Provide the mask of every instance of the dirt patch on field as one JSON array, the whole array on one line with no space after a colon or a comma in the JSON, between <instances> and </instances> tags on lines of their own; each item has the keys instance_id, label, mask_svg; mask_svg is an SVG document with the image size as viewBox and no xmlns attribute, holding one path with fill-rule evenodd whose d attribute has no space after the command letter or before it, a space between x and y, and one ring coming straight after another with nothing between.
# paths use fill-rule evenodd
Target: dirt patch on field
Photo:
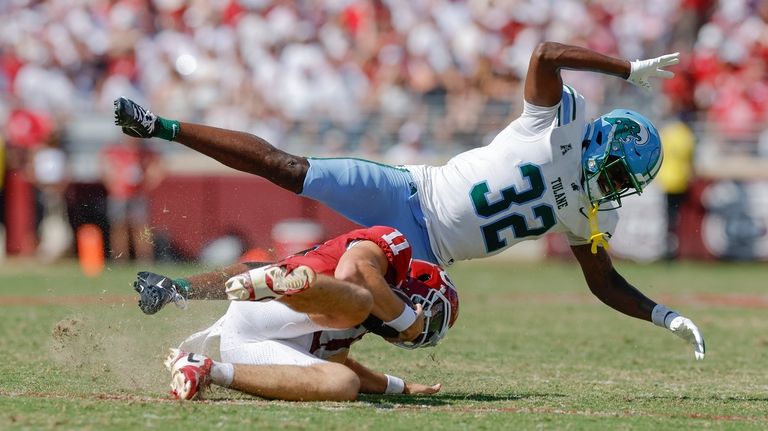
<instances>
[{"instance_id":1,"label":"dirt patch on field","mask_svg":"<svg viewBox=\"0 0 768 431\"><path fill-rule=\"evenodd\" d=\"M160 389L158 382L166 379L158 354L163 350L154 348L152 344L143 339L140 329L136 328L135 321L111 319L108 313L91 312L87 314L75 314L58 321L51 330L49 346L49 353L55 363L63 363L88 377L92 381L134 389Z\"/></svg>"},{"instance_id":2,"label":"dirt patch on field","mask_svg":"<svg viewBox=\"0 0 768 431\"><path fill-rule=\"evenodd\" d=\"M78 318L68 318L60 321L53 327L52 336L53 340L57 343L63 345L68 343L70 339L78 337L82 326L82 320Z\"/></svg>"},{"instance_id":3,"label":"dirt patch on field","mask_svg":"<svg viewBox=\"0 0 768 431\"><path fill-rule=\"evenodd\" d=\"M67 297L68 301L54 300L57 305L68 304L69 313L61 314L62 318L51 325L47 347L52 363L61 364L94 383L96 387L121 387L130 390L148 390L161 393L167 391L170 375L163 365L169 347L174 347L191 334L205 328L222 314L228 303L224 301L198 301L187 310L178 310L173 306L156 315L147 316L139 311L134 298L121 296L97 298L92 296L86 303L87 307L79 307L76 300L83 297ZM38 306L42 302L36 297L32 297L29 306Z\"/></svg>"}]
</instances>

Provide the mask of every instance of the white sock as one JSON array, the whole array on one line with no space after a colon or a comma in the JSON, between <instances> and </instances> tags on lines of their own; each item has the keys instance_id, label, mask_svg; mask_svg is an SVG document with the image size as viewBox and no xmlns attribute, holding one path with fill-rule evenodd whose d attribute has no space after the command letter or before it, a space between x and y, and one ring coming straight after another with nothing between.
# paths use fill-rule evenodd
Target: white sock
<instances>
[{"instance_id":1,"label":"white sock","mask_svg":"<svg viewBox=\"0 0 768 431\"><path fill-rule=\"evenodd\" d=\"M215 362L214 360L211 370L211 382L219 386L225 387L229 387L233 381L234 375L234 368L233 364L229 363Z\"/></svg>"}]
</instances>

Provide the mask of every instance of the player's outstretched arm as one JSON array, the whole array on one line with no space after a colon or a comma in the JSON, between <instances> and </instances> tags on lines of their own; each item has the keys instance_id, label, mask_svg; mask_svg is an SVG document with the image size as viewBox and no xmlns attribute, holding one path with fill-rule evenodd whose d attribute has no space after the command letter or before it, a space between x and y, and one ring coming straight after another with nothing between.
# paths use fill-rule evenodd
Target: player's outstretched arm
<instances>
[{"instance_id":1,"label":"player's outstretched arm","mask_svg":"<svg viewBox=\"0 0 768 431\"><path fill-rule=\"evenodd\" d=\"M441 387L440 383L428 385L412 382L408 382L398 377L385 374L368 368L348 356L343 364L354 371L360 380L360 393L379 394L414 394L429 395L434 394L440 391Z\"/></svg>"},{"instance_id":2,"label":"player's outstretched arm","mask_svg":"<svg viewBox=\"0 0 768 431\"><path fill-rule=\"evenodd\" d=\"M693 322L661 304L656 303L626 281L615 269L607 252L602 248L598 248L597 253L593 255L590 245L571 246L573 252L580 264L588 285L592 293L607 305L624 314L640 319L652 322L658 326L665 327L693 346L695 359L703 359L705 354L705 344L701 332Z\"/></svg>"},{"instance_id":3,"label":"player's outstretched arm","mask_svg":"<svg viewBox=\"0 0 768 431\"><path fill-rule=\"evenodd\" d=\"M539 44L532 54L529 65L524 90L524 97L527 102L535 105L547 107L554 106L560 101L563 83L559 70L566 69L597 72L620 77L627 80L631 83L647 89L651 88L650 78L671 78L675 74L665 68L679 62L679 53L674 53L651 59L631 61L602 54L586 48L552 42L544 42Z\"/></svg>"}]
</instances>

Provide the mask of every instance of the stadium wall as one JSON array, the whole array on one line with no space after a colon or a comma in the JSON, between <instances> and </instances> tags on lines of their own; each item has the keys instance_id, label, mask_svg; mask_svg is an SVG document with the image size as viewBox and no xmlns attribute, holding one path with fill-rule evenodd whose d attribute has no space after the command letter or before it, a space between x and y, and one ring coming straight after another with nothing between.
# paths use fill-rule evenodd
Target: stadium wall
<instances>
[{"instance_id":1,"label":"stadium wall","mask_svg":"<svg viewBox=\"0 0 768 431\"><path fill-rule=\"evenodd\" d=\"M174 176L166 178L161 186L152 192L150 210L152 227L156 235L165 236L169 241L184 257L192 259L198 256L203 247L219 237L233 235L242 239L248 248L291 253L299 250L283 250L273 237L272 231L278 223L288 220L312 220L322 228L322 237L331 237L358 226L317 202L284 190L263 179L251 176L224 176Z\"/></svg>"},{"instance_id":2,"label":"stadium wall","mask_svg":"<svg viewBox=\"0 0 768 431\"><path fill-rule=\"evenodd\" d=\"M173 249L174 256L189 260L198 259L202 249L215 240L229 235L240 238L247 249L257 249L271 253L273 257L300 250L287 248L273 237L273 230L278 223L294 220L312 221L321 228L321 238L328 238L358 226L321 204L286 191L261 178L245 175L206 174L202 175L170 175L150 195L151 230L158 245ZM709 260L768 260L768 180L745 181L719 179L695 180L690 189L689 198L681 208L681 227L679 239L679 256L686 259ZM639 199L626 199L620 211L622 220L611 242L612 253L618 257L639 261L651 261L663 258L667 235L664 194L652 186ZM103 185L95 183L72 184L68 193L69 213L73 227L86 223L94 223L108 233ZM548 235L545 240L525 243L501 254L498 258L534 260L549 256L571 257L571 253L562 235Z\"/></svg>"}]
</instances>

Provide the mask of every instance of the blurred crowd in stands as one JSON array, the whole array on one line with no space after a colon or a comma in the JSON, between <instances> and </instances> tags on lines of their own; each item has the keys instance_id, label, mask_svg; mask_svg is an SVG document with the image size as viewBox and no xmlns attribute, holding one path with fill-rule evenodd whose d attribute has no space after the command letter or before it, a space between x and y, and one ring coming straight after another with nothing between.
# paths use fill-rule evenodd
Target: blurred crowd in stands
<instances>
[{"instance_id":1,"label":"blurred crowd in stands","mask_svg":"<svg viewBox=\"0 0 768 431\"><path fill-rule=\"evenodd\" d=\"M617 81L581 73L572 83L588 97L594 114L613 99L645 107L656 101L659 109L648 114L662 119L671 112L713 121L728 140L754 143L757 125L767 121L768 2L759 0L630 0L618 2L609 0L505 0L339 0L319 1L213 0L10 0L0 3L0 119L11 144L28 145L53 124L62 125L73 116L109 112L116 94L132 97L169 116L257 133L280 145L306 145L318 154L354 153L386 159L390 150L398 161L482 144L520 110L521 85L531 50L542 40L570 42L634 60L677 50L683 53L678 77L663 87L664 98L641 94Z\"/></svg>"},{"instance_id":2,"label":"blurred crowd in stands","mask_svg":"<svg viewBox=\"0 0 768 431\"><path fill-rule=\"evenodd\" d=\"M430 162L485 143L520 112L523 81L531 51L542 40L573 43L630 59L651 57L679 50L683 56L675 77L653 93L645 93L614 78L584 73L564 76L587 98L593 116L619 101L622 106L639 109L654 120L679 119L695 131L694 122L712 125L705 136L751 155L768 155L768 101L768 0L325 0L7 0L0 2L0 126L5 170L20 170L39 163L65 164L66 153L54 153L51 147L75 152L79 142L67 138L68 126L80 118L110 118L113 100L120 95L130 97L169 117L255 133L283 148L319 156L349 155L395 163ZM65 170L53 171L26 169L32 183L66 181Z\"/></svg>"}]
</instances>

